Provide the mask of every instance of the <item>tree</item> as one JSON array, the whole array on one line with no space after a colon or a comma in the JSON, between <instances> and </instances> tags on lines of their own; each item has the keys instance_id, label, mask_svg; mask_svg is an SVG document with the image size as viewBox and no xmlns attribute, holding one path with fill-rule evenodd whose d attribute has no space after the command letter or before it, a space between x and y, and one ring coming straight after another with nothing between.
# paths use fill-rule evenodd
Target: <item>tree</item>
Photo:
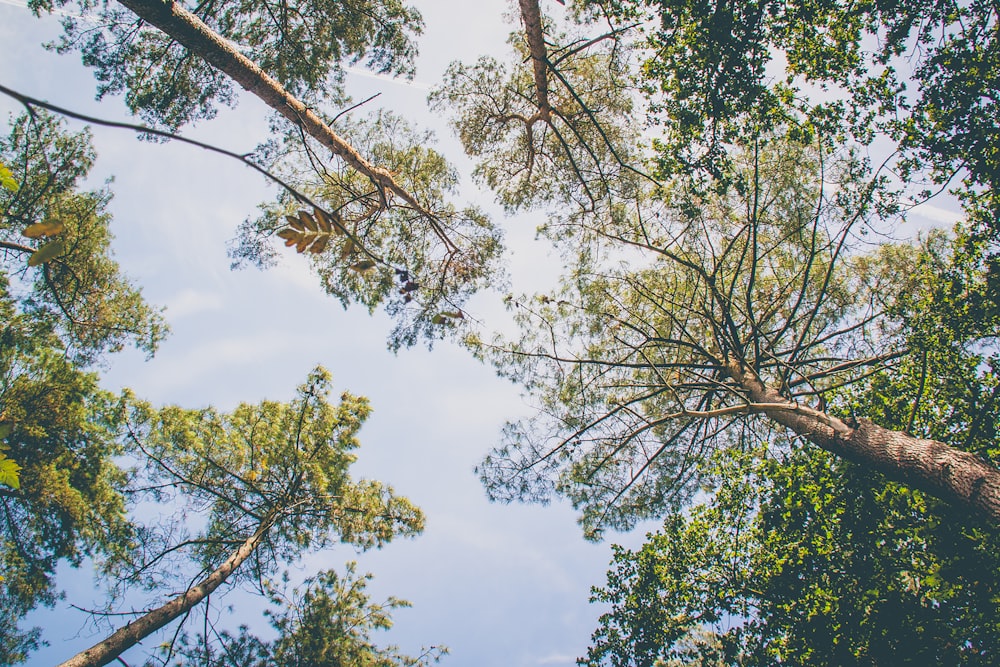
<instances>
[{"instance_id":1,"label":"tree","mask_svg":"<svg viewBox=\"0 0 1000 667\"><path fill-rule=\"evenodd\" d=\"M172 406L156 411L139 404L129 417L128 436L146 469L134 475L129 492L134 501L176 502L204 519L204 528L189 537L183 524L141 530L136 559L118 565L111 573L121 590L136 586L160 592L180 582L183 593L161 603L155 603L99 643L62 663L67 666L105 665L141 640L179 618L185 618L220 587L246 585L264 594L279 568L309 552L326 548L338 540L362 549L380 547L398 535L412 536L422 531L423 517L418 509L380 482L350 480L347 469L355 457L349 452L359 446L355 435L370 411L366 400L344 393L337 407L326 402L331 376L321 367L312 372L291 403L242 404L228 415L212 410L184 410ZM184 555L197 565L193 576L180 564Z\"/></svg>"},{"instance_id":2,"label":"tree","mask_svg":"<svg viewBox=\"0 0 1000 667\"><path fill-rule=\"evenodd\" d=\"M23 284L32 291L21 300L22 307L34 316L50 323L64 339L75 361L85 364L96 362L102 354L118 351L129 342L151 355L168 330L161 316L142 299L141 292L122 274L110 251L110 217L106 211L111 195L107 188L89 192L77 192L78 184L85 178L96 158L87 132L68 134L54 117L40 112L18 117L12 124L9 137L0 142L0 158L5 162L18 186L15 190L0 190L0 247L8 260L19 258L7 271L24 277ZM30 261L46 247L53 253L41 263Z\"/></svg>"},{"instance_id":3,"label":"tree","mask_svg":"<svg viewBox=\"0 0 1000 667\"><path fill-rule=\"evenodd\" d=\"M846 2L688 2L684 0L645 0L641 2L590 0L580 3L580 13L588 19L635 27L629 40L642 53L643 83L657 128L658 166L663 174L705 169L720 175L719 165L732 145L783 125L819 126L829 138L842 133L866 145L878 133L893 140L904 153L898 169L905 178L923 179L929 169L933 183L945 187L959 171L965 173L964 195L979 200L992 214L981 222L994 227L1000 164L995 146L998 84L997 9L992 3L888 2L861 4ZM828 92L823 97L812 92L818 87Z\"/></svg>"},{"instance_id":4,"label":"tree","mask_svg":"<svg viewBox=\"0 0 1000 667\"><path fill-rule=\"evenodd\" d=\"M456 175L439 154L420 145L409 144L417 137L397 120L389 123L379 119L361 131L371 152L367 157L333 128L343 113L332 114L323 108L346 103L336 84L342 76L342 60L365 58L380 71L409 73L415 51L410 38L420 30L419 14L397 2L312 3L307 6L281 4L261 10L252 5L198 5L193 13L177 3L148 0L122 2L129 10L79 3L82 10L97 26L68 20L60 50L81 49L85 63L95 66L101 93L126 91L126 103L149 120L172 129L195 118L213 115L215 101L232 102L231 85L234 81L269 105L284 121L275 120L279 135L298 144L292 151L315 171L309 188L298 188L325 197L319 204L287 197L260 223L246 225L235 258L265 264L272 253L267 242L283 232L287 244L316 255L314 265L328 289L343 300L353 299L371 308L383 303L400 324L389 345L411 344L425 335L432 340L448 329L441 326L464 316L460 308L469 294L492 280L499 251L499 234L480 211L453 207L444 196L454 188ZM299 233L316 215L345 239L343 244L329 243L330 229L323 229L327 241L306 243ZM275 222L274 210L297 216L295 206L310 203L314 210L282 230ZM310 140L336 158L329 170ZM53 3L33 3L35 11L52 10ZM386 133L375 141L372 132Z\"/></svg>"},{"instance_id":5,"label":"tree","mask_svg":"<svg viewBox=\"0 0 1000 667\"><path fill-rule=\"evenodd\" d=\"M594 590L594 600L612 604L593 638L586 664L639 665L666 664L812 665L929 664L991 665L996 662L1000 646L997 642L997 534L992 525L972 520L961 510L886 479L878 473L797 443L790 446L776 439L763 445L723 450L709 465L707 498L686 516L672 515L638 552L617 549L606 587ZM888 372L878 372L833 397L842 408L877 416L881 423L931 438L947 438L991 460L997 455L997 348L984 337L996 326L995 282L984 261L987 245L968 236L950 240L940 233L930 238L914 269L918 287L897 301L895 312L916 352Z\"/></svg>"},{"instance_id":6,"label":"tree","mask_svg":"<svg viewBox=\"0 0 1000 667\"><path fill-rule=\"evenodd\" d=\"M538 417L506 427L505 442L479 468L492 498L541 499L558 490L580 508L586 533L596 537L604 527L627 527L682 505L698 486L699 464L710 452L747 438L758 439L786 429L823 448L946 499L996 523L999 487L996 466L958 447L879 426L864 417L826 409L832 392L914 355L890 310L899 295L915 292L915 248L886 245L868 253L857 252L858 239L870 232L879 177L864 179L865 165L849 154L832 155L822 147L775 136L747 146L727 175L733 187L720 191L705 188L696 180L680 180L635 202L632 213L597 221L566 215L558 234L575 239L572 270L556 293L510 300L522 329L522 339L479 347L505 373L528 384L542 408Z\"/></svg>"},{"instance_id":7,"label":"tree","mask_svg":"<svg viewBox=\"0 0 1000 667\"><path fill-rule=\"evenodd\" d=\"M389 629L392 625L391 610L409 606L406 601L391 597L383 603L372 603L365 589L372 575L357 576L355 563L350 562L342 576L330 569L308 579L288 597L277 590L270 591L270 600L277 607L266 612L278 634L275 640L265 641L254 635L243 625L235 635L223 631L216 634L216 642L208 642L203 634L193 638L181 637L177 665L263 667L276 664L291 667L308 667L324 665L359 665L369 667L381 667L423 665L435 662L448 651L442 647L430 647L417 657L400 654L396 646L380 647L371 642L371 631Z\"/></svg>"},{"instance_id":8,"label":"tree","mask_svg":"<svg viewBox=\"0 0 1000 667\"><path fill-rule=\"evenodd\" d=\"M0 247L4 252L0 271L0 442L5 466L16 466L17 476L0 487L0 608L0 664L22 663L41 640L39 629L19 629L20 618L38 605L51 605L60 597L54 578L57 565L64 561L76 567L87 557L108 561L125 556L134 537L122 494L126 476L113 461L120 453L122 399L100 389L97 376L86 368L130 342L152 354L167 330L158 313L144 302L139 291L123 276L111 256L107 190L80 192L78 186L94 160L87 133L68 134L52 116L36 114L15 119L8 137L0 140L0 163L6 165L5 187L0 190ZM59 249L40 262L31 261L55 243Z\"/></svg>"}]
</instances>

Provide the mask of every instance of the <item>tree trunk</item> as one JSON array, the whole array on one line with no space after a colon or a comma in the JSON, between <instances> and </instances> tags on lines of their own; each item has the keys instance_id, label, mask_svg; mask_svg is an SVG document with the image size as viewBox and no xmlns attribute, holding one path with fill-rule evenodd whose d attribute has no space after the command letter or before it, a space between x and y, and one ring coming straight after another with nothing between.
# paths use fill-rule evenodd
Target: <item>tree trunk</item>
<instances>
[{"instance_id":1,"label":"tree trunk","mask_svg":"<svg viewBox=\"0 0 1000 667\"><path fill-rule=\"evenodd\" d=\"M520 9L525 28L525 33L533 68L533 74L536 91L539 118L548 122L551 115L551 108L548 97L548 70L549 66L543 31L542 20L538 0L519 0Z\"/></svg>"},{"instance_id":2,"label":"tree trunk","mask_svg":"<svg viewBox=\"0 0 1000 667\"><path fill-rule=\"evenodd\" d=\"M419 212L433 220L434 216L421 205L414 196L396 182L392 174L386 169L371 164L303 103L284 89L282 85L262 70L252 61L244 56L226 39L214 31L196 16L175 2L160 0L118 0L122 4L148 23L156 27L192 52L217 68L279 113L294 123L360 173L371 179L380 189L393 193Z\"/></svg>"},{"instance_id":3,"label":"tree trunk","mask_svg":"<svg viewBox=\"0 0 1000 667\"><path fill-rule=\"evenodd\" d=\"M218 568L201 581L182 594L158 608L147 613L125 626L119 629L102 641L62 663L59 667L98 667L109 664L124 652L145 638L188 612L224 583L235 570L252 554L275 521L277 514L272 514L263 520L256 531Z\"/></svg>"},{"instance_id":4,"label":"tree trunk","mask_svg":"<svg viewBox=\"0 0 1000 667\"><path fill-rule=\"evenodd\" d=\"M892 479L927 492L954 505L966 508L996 526L1000 526L1000 470L972 453L957 449L938 441L914 437L904 432L886 429L864 419L853 419L849 423L820 411L791 402L774 389L766 387L753 373L743 369L730 369L730 374L745 391L751 403L760 405L760 411L774 421L829 452L879 471Z\"/></svg>"}]
</instances>

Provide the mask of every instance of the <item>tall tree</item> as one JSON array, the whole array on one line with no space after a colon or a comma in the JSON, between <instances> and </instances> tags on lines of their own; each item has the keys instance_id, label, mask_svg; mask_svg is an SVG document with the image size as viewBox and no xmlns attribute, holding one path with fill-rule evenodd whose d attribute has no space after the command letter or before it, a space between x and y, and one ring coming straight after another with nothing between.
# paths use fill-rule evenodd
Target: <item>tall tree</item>
<instances>
[{"instance_id":1,"label":"tall tree","mask_svg":"<svg viewBox=\"0 0 1000 667\"><path fill-rule=\"evenodd\" d=\"M130 109L172 129L194 118L212 116L216 101L232 101L231 85L234 81L269 105L283 121L276 123L285 139L299 144L294 150L314 172L307 190L317 198L297 221L294 196L275 207L293 215L290 227L276 226L273 215L260 224L247 225L235 256L257 262L273 253L266 242L280 234L287 244L322 258L314 263L327 288L342 300L355 300L371 308L383 303L400 324L389 340L392 347L440 336L446 323L464 317L460 308L470 293L492 280L499 251L499 234L480 211L456 208L446 200L457 179L443 158L396 121L362 124L360 132L368 152L359 149L334 128L341 115L329 109L346 103L339 89L343 60L366 58L380 71L410 73L415 49L410 39L420 31L419 14L396 1L328 3L324 0L305 5L236 3L199 4L191 10L179 3L154 0L126 0L121 8L79 3L86 17L97 25L68 21L60 50L79 49L103 83L100 93L125 91ZM35 11L52 10L53 3L34 3ZM335 157L332 166L317 156L325 152ZM346 238L343 244L329 242L337 234Z\"/></svg>"},{"instance_id":2,"label":"tall tree","mask_svg":"<svg viewBox=\"0 0 1000 667\"><path fill-rule=\"evenodd\" d=\"M699 461L735 440L788 430L821 447L966 508L994 523L1000 520L1000 474L994 464L950 444L883 427L861 415L827 410L830 392L915 354L889 311L898 296L915 290L915 249L892 245L861 254L858 241L871 231L880 176L866 177L865 164L850 154L834 155L820 145L772 136L745 147L726 176L734 186L721 191L704 188L699 180L679 180L634 202L633 213L596 221L566 214L557 233L575 239L570 273L556 293L510 299L523 332L521 339L480 347L505 373L526 383L542 405L538 417L507 427L504 443L479 468L494 499L543 498L558 490L580 508L586 532L595 537L605 527L627 527L676 507L697 487Z\"/></svg>"},{"instance_id":3,"label":"tall tree","mask_svg":"<svg viewBox=\"0 0 1000 667\"><path fill-rule=\"evenodd\" d=\"M122 275L110 252L109 216L105 210L110 197L106 189L85 193L78 189L94 158L87 133L68 134L52 116L36 114L15 119L8 136L0 140L0 163L6 165L4 188L0 189L0 399L0 444L7 464L17 466L18 477L0 484L0 594L3 609L0 624L0 663L20 663L40 641L39 629L18 629L20 618L38 605L51 605L60 596L53 577L60 561L79 566L85 557L110 561L127 553L133 538L122 492L126 477L113 461L121 452L121 398L99 389L97 375L86 370L86 364L102 361L107 353L132 343L151 354L167 330L158 313L143 300L139 291Z\"/></svg>"},{"instance_id":4,"label":"tall tree","mask_svg":"<svg viewBox=\"0 0 1000 667\"><path fill-rule=\"evenodd\" d=\"M170 407L155 411L139 405L129 418L129 438L146 469L135 474L129 492L134 499L178 503L185 513L201 515L205 526L190 536L183 525L155 526L141 532L137 559L119 565L113 572L121 589L138 586L162 592L180 583L183 593L135 614L135 618L97 644L62 663L67 666L105 665L152 633L187 615L220 587L244 585L263 593L282 566L339 541L364 549L380 547L398 535L413 536L422 530L423 516L415 506L379 482L349 479L348 468L355 458L351 451L359 445L355 435L370 411L366 400L344 393L336 406L327 403L331 376L318 367L289 404L266 401L257 405L243 404L227 415L213 410L186 410ZM186 557L195 562L195 573L182 566Z\"/></svg>"},{"instance_id":5,"label":"tall tree","mask_svg":"<svg viewBox=\"0 0 1000 667\"><path fill-rule=\"evenodd\" d=\"M595 590L595 599L612 604L595 634L589 664L638 665L664 660L747 665L994 664L999 653L997 532L991 525L973 521L962 511L814 448L788 447L776 439L762 446L725 450L711 463L709 501L694 508L688 517L672 516L639 552L618 551L605 588ZM986 246L967 237L949 241L940 233L930 240L914 268L918 287L897 302L897 313L916 353L889 371L876 373L834 399L845 408L876 416L881 423L929 437L949 439L994 460L999 417L996 344L988 336L997 322L995 284L983 260Z\"/></svg>"}]
</instances>

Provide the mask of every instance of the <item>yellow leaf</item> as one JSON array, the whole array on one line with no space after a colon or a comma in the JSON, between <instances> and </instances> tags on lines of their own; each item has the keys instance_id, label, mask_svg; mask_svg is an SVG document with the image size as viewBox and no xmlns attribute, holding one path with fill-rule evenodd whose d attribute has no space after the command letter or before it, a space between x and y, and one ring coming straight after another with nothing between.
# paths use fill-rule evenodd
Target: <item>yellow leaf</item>
<instances>
[{"instance_id":1,"label":"yellow leaf","mask_svg":"<svg viewBox=\"0 0 1000 667\"><path fill-rule=\"evenodd\" d=\"M302 235L302 236L298 241L296 245L296 252L303 253L308 247L311 243L314 238L313 236Z\"/></svg>"},{"instance_id":2,"label":"yellow leaf","mask_svg":"<svg viewBox=\"0 0 1000 667\"><path fill-rule=\"evenodd\" d=\"M297 241L301 233L291 228L283 228L277 232L277 236L288 241L293 239Z\"/></svg>"},{"instance_id":3,"label":"yellow leaf","mask_svg":"<svg viewBox=\"0 0 1000 667\"><path fill-rule=\"evenodd\" d=\"M291 216L285 216L288 223L292 228L300 232L304 231L305 228L298 218Z\"/></svg>"},{"instance_id":4,"label":"yellow leaf","mask_svg":"<svg viewBox=\"0 0 1000 667\"><path fill-rule=\"evenodd\" d=\"M64 252L65 248L63 242L59 240L55 240L46 244L34 252L28 260L28 266L34 267L50 261Z\"/></svg>"},{"instance_id":5,"label":"yellow leaf","mask_svg":"<svg viewBox=\"0 0 1000 667\"><path fill-rule=\"evenodd\" d=\"M57 234L63 231L64 227L63 223L58 221L46 222L35 223L30 225L22 231L22 235L28 238L40 238Z\"/></svg>"},{"instance_id":6,"label":"yellow leaf","mask_svg":"<svg viewBox=\"0 0 1000 667\"><path fill-rule=\"evenodd\" d=\"M372 269L376 266L375 262L371 260L363 260L349 266L350 269L360 272L365 272Z\"/></svg>"}]
</instances>

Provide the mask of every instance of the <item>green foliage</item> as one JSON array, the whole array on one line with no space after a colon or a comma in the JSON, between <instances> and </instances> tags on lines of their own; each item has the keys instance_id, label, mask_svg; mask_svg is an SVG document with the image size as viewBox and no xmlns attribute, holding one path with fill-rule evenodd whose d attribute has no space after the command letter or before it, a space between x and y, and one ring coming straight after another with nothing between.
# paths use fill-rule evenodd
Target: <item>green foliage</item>
<instances>
[{"instance_id":1,"label":"green foliage","mask_svg":"<svg viewBox=\"0 0 1000 667\"><path fill-rule=\"evenodd\" d=\"M448 650L442 647L432 647L416 657L401 654L396 646L380 647L372 642L371 633L392 628L391 611L410 606L406 601L391 598L381 603L372 602L365 589L373 575L357 576L355 563L350 562L343 576L330 569L309 578L287 597L274 587L269 594L273 607L265 612L278 636L267 643L251 633L243 625L236 635L223 631L214 633L218 641L206 641L204 634L191 639L184 635L173 653L178 667L221 667L236 664L242 667L263 667L273 665L288 667L321 667L331 665L347 665L363 667L408 667L436 663Z\"/></svg>"},{"instance_id":2,"label":"green foliage","mask_svg":"<svg viewBox=\"0 0 1000 667\"><path fill-rule=\"evenodd\" d=\"M606 587L594 590L594 600L611 604L612 610L602 617L587 664L642 665L693 655L708 664L758 665L995 664L1000 656L1000 542L995 528L972 521L964 512L818 450L795 447L725 451L715 459L707 501L694 507L686 517L673 514L637 553L618 549ZM1000 415L997 401L995 280L983 244L963 235L954 240L935 233L913 265L916 278L891 307L914 351L889 371L879 372L835 397L835 409L866 414L888 428L907 429L920 436L944 439L996 462L996 429ZM713 640L692 643L699 635Z\"/></svg>"},{"instance_id":3,"label":"green foliage","mask_svg":"<svg viewBox=\"0 0 1000 667\"><path fill-rule=\"evenodd\" d=\"M458 172L430 145L431 134L417 131L394 114L380 113L368 120L340 120L335 128L352 137L359 151L395 175L396 180L421 203L429 215L402 204L383 207L383 194L371 181L345 165L327 165L318 157L323 151L308 139L304 144L297 130L290 130L281 145L271 146L270 158L285 179L325 208L331 233L310 231L306 225L319 225L319 217L299 215L300 203L286 193L276 203L262 206L262 216L244 223L230 252L237 264L248 263L266 267L276 261L275 238L309 251L307 256L325 291L345 305L359 303L371 311L381 306L397 321L388 343L392 349L440 338L449 330L434 319L442 312L459 312L470 296L495 280L502 246L500 232L484 213L473 207L458 209L446 199L458 187ZM289 219L302 228L298 232Z\"/></svg>"},{"instance_id":4,"label":"green foliage","mask_svg":"<svg viewBox=\"0 0 1000 667\"><path fill-rule=\"evenodd\" d=\"M16 192L19 186L18 182L14 178L12 173L6 165L0 162L0 187L9 191Z\"/></svg>"},{"instance_id":5,"label":"green foliage","mask_svg":"<svg viewBox=\"0 0 1000 667\"><path fill-rule=\"evenodd\" d=\"M106 188L85 193L77 190L95 160L88 133L67 134L60 122L45 113L15 118L8 137L0 139L0 157L19 181L15 190L0 189L0 239L9 259L24 254L32 271L22 272L22 265L8 265L10 272L22 275L33 292L22 302L25 309L50 322L63 338L75 360L85 364L98 360L104 353L117 351L130 342L151 355L168 330L160 314L143 301L140 291L121 272L111 253L110 216L105 212L111 196Z\"/></svg>"},{"instance_id":6,"label":"green foliage","mask_svg":"<svg viewBox=\"0 0 1000 667\"><path fill-rule=\"evenodd\" d=\"M611 1L589 0L587 16L643 25L634 44L644 52L643 83L660 135L656 138L660 171L665 175L703 169L717 175L731 146L792 122L807 136L817 130L830 140L848 136L868 144L877 133L890 137L906 152L899 169L904 177L920 177L921 170L930 168L937 183L947 183L958 169L964 169L969 193L984 188L995 216L1000 169L996 141L998 61L996 5L982 0L958 4L933 1L857 3L836 0L760 1L735 3L676 0ZM785 55L784 77L773 78L778 53ZM816 88L829 92L822 102Z\"/></svg>"},{"instance_id":7,"label":"green foliage","mask_svg":"<svg viewBox=\"0 0 1000 667\"><path fill-rule=\"evenodd\" d=\"M392 627L391 610L411 606L405 601L393 597L380 604L371 602L365 590L371 575L356 576L354 563L348 563L345 575L340 577L334 570L322 572L306 581L301 590L296 590L283 609L271 614L272 624L278 632L278 638L273 644L273 663L292 667L319 667L323 665L357 665L361 667L386 667L429 664L447 650L434 647L417 658L401 654L395 646L382 648L372 643L370 633L374 630L387 630ZM275 597L272 601L279 605L283 599Z\"/></svg>"},{"instance_id":8,"label":"green foliage","mask_svg":"<svg viewBox=\"0 0 1000 667\"><path fill-rule=\"evenodd\" d=\"M7 457L6 452L7 447L5 445L0 448L0 484L10 487L17 491L20 487L20 480L19 473L21 466Z\"/></svg>"},{"instance_id":9,"label":"green foliage","mask_svg":"<svg viewBox=\"0 0 1000 667\"><path fill-rule=\"evenodd\" d=\"M7 482L11 489L0 488L0 603L0 664L24 662L28 651L38 645L38 630L22 632L17 627L18 619L39 604L50 605L59 597L54 578L57 565L64 561L78 567L86 556L105 561L121 556L130 546L132 536L121 491L126 479L111 459L122 452L117 440L120 430L119 399L99 389L96 375L83 372L65 355L67 351L48 323L33 312L18 312L5 278L0 276L0 420L4 426L5 458L0 463L17 470L20 484Z\"/></svg>"},{"instance_id":10,"label":"green foliage","mask_svg":"<svg viewBox=\"0 0 1000 667\"><path fill-rule=\"evenodd\" d=\"M592 600L612 605L594 636L586 665L649 666L673 659L679 664L848 666L890 664L994 665L998 654L998 546L995 531L974 524L943 505L818 450L797 448L771 459L757 459L759 452L727 452L716 461L719 484L706 502L693 508L688 517L674 516L635 553L618 548L605 588L595 588Z\"/></svg>"},{"instance_id":11,"label":"green foliage","mask_svg":"<svg viewBox=\"0 0 1000 667\"><path fill-rule=\"evenodd\" d=\"M158 410L139 404L131 412L128 427L132 450L143 467L132 474L129 495L136 502L170 503L177 511L172 519L143 527L137 559L119 563L114 571L116 584L122 591L139 586L159 594L190 581L190 562L201 572L214 571L247 539L262 529L265 536L244 567L237 568L225 581L228 587L244 584L263 593L279 569L297 561L302 556L342 542L362 550L381 547L395 537L416 535L423 529L423 515L413 504L379 481L352 480L347 472L358 444L356 433L371 410L365 399L344 393L336 405L329 404L330 375L317 367L288 403L265 401L254 405L242 404L227 414L214 409L190 410L169 406ZM188 516L199 516L196 528L185 527Z\"/></svg>"},{"instance_id":12,"label":"green foliage","mask_svg":"<svg viewBox=\"0 0 1000 667\"><path fill-rule=\"evenodd\" d=\"M78 187L94 160L87 133L67 134L52 117L39 113L14 119L9 136L0 140L0 159L14 183L0 190L0 242L5 252L0 274L0 464L5 486L0 491L0 664L22 663L41 640L38 629L18 629L19 620L37 605L51 605L60 597L53 578L60 562L76 567L86 558L109 565L129 552L136 536L125 512L125 475L113 462L122 452L120 441L124 400L99 389L97 375L84 371L84 364L101 361L105 354L131 342L151 353L167 330L160 317L142 299L140 293L121 274L110 254L109 217L104 211L109 198L107 191L79 192Z\"/></svg>"},{"instance_id":13,"label":"green foliage","mask_svg":"<svg viewBox=\"0 0 1000 667\"><path fill-rule=\"evenodd\" d=\"M186 6L212 29L239 46L239 50L293 94L312 103L324 98L335 103L343 102L343 64L362 62L377 72L412 75L416 48L411 39L423 30L419 12L397 0L312 0L308 2L264 4L248 1L230 0ZM214 117L217 103L233 105L237 98L232 82L223 74L161 32L145 24L124 8L85 0L32 0L29 4L37 13L75 4L83 16L64 18L65 35L56 47L61 52L80 50L85 64L95 69L99 96L124 93L127 106L149 123L173 129L195 120Z\"/></svg>"}]
</instances>

